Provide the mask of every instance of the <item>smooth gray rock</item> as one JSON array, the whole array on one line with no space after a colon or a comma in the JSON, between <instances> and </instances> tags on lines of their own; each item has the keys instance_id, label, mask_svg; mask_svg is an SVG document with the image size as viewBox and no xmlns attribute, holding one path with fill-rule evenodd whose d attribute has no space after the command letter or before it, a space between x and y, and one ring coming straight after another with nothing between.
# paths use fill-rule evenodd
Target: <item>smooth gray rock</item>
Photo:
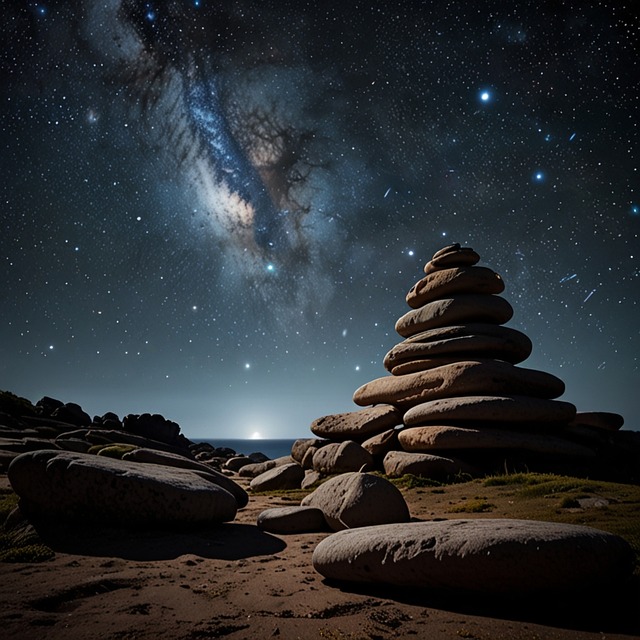
<instances>
[{"instance_id":1,"label":"smooth gray rock","mask_svg":"<svg viewBox=\"0 0 640 640\"><path fill-rule=\"evenodd\" d=\"M587 527L556 523L503 519L474 519L373 526L334 534L321 541L313 553L313 567L326 578L359 583L379 583L475 594L486 594L516 597L525 594L543 594L560 591L570 593L580 590L598 588L627 579L632 573L634 555L629 545L620 537Z\"/></svg>"},{"instance_id":2,"label":"smooth gray rock","mask_svg":"<svg viewBox=\"0 0 640 640\"><path fill-rule=\"evenodd\" d=\"M390 477L394 478L409 474L430 479L440 479L450 476L454 476L460 473L473 473L473 469L467 464L454 458L422 453L399 451L388 451L383 460L383 466L385 474Z\"/></svg>"},{"instance_id":3,"label":"smooth gray rock","mask_svg":"<svg viewBox=\"0 0 640 640\"><path fill-rule=\"evenodd\" d=\"M352 441L345 441L340 443L331 443L323 447L314 453L312 464L313 464L313 469L327 475L342 473L353 471L366 470L373 468L374 461L370 453L363 448L360 444Z\"/></svg>"},{"instance_id":4,"label":"smooth gray rock","mask_svg":"<svg viewBox=\"0 0 640 640\"><path fill-rule=\"evenodd\" d=\"M255 492L299 489L304 476L304 469L296 462L293 463L277 466L252 479L250 483L250 489Z\"/></svg>"},{"instance_id":5,"label":"smooth gray rock","mask_svg":"<svg viewBox=\"0 0 640 640\"><path fill-rule=\"evenodd\" d=\"M365 473L352 472L343 474L329 479L302 500L301 505L317 507L322 510L331 529L335 531L342 529L394 522L407 522L410 516L408 507L401 492L385 478Z\"/></svg>"},{"instance_id":6,"label":"smooth gray rock","mask_svg":"<svg viewBox=\"0 0 640 640\"><path fill-rule=\"evenodd\" d=\"M491 396L493 395L477 396L470 395L432 400L412 407L404 415L403 420L406 426L416 426L430 423L444 425L458 421L481 424L489 424L494 421L501 423L511 423L512 426L551 423L568 423L574 418L576 411L574 404L566 402L519 395Z\"/></svg>"},{"instance_id":7,"label":"smooth gray rock","mask_svg":"<svg viewBox=\"0 0 640 640\"><path fill-rule=\"evenodd\" d=\"M291 456L296 462L301 463L307 450L311 447L320 448L330 442L328 440L315 438L307 438L305 439L298 439L292 444Z\"/></svg>"},{"instance_id":8,"label":"smooth gray rock","mask_svg":"<svg viewBox=\"0 0 640 640\"><path fill-rule=\"evenodd\" d=\"M440 327L470 323L488 323L503 324L510 320L513 315L513 308L505 299L495 295L469 294L460 294L451 297L430 302L419 308L408 312L397 320L395 327L397 333L406 338L423 331Z\"/></svg>"},{"instance_id":9,"label":"smooth gray rock","mask_svg":"<svg viewBox=\"0 0 640 640\"><path fill-rule=\"evenodd\" d=\"M328 530L327 524L322 511L314 507L292 506L267 509L259 514L257 520L257 525L261 530L273 533L285 534L311 532L320 532Z\"/></svg>"},{"instance_id":10,"label":"smooth gray rock","mask_svg":"<svg viewBox=\"0 0 640 640\"><path fill-rule=\"evenodd\" d=\"M383 431L401 424L402 420L402 414L396 407L386 404L376 404L378 405L355 411L323 416L313 421L310 428L315 435L335 441L353 440L360 442Z\"/></svg>"},{"instance_id":11,"label":"smooth gray rock","mask_svg":"<svg viewBox=\"0 0 640 640\"><path fill-rule=\"evenodd\" d=\"M145 464L74 452L42 450L23 454L14 459L8 470L8 477L15 492L20 496L20 508L28 516L60 519L103 522L118 525L177 525L212 524L233 520L237 510L236 498L223 488L202 477L194 471L153 464Z\"/></svg>"},{"instance_id":12,"label":"smooth gray rock","mask_svg":"<svg viewBox=\"0 0 640 640\"><path fill-rule=\"evenodd\" d=\"M246 465L240 468L238 475L242 477L256 477L277 466L281 466L285 464L290 464L295 461L289 456L284 456L279 458L268 460L261 462Z\"/></svg>"}]
</instances>

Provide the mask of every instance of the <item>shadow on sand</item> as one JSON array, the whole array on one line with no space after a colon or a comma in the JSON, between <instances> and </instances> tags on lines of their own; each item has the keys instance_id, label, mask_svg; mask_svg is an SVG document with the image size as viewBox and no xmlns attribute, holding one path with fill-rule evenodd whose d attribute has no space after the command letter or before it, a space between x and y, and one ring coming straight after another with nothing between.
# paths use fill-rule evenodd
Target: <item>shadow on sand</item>
<instances>
[{"instance_id":1,"label":"shadow on sand","mask_svg":"<svg viewBox=\"0 0 640 640\"><path fill-rule=\"evenodd\" d=\"M346 593L354 593L406 604L466 615L488 617L547 626L581 632L628 634L634 637L640 637L640 576L635 575L624 584L602 589L597 592L553 593L518 597L490 596L435 592L413 588L404 588L380 585L363 585L323 580L323 584L340 590Z\"/></svg>"},{"instance_id":2,"label":"shadow on sand","mask_svg":"<svg viewBox=\"0 0 640 640\"><path fill-rule=\"evenodd\" d=\"M58 525L47 523L36 526L41 541L57 552L98 557L116 557L128 560L142 561L171 560L186 554L191 554L210 559L236 560L255 556L270 555L282 551L287 545L281 539L261 531L254 525L227 523L213 527L182 531L159 529L154 530L126 529L95 525L87 526Z\"/></svg>"}]
</instances>

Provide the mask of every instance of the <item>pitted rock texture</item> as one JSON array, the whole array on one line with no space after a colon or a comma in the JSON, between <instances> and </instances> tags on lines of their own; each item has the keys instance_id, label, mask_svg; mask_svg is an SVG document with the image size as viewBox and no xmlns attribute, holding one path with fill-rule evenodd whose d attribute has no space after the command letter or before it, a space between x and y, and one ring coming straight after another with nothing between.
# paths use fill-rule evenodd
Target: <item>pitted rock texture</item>
<instances>
[{"instance_id":1,"label":"pitted rock texture","mask_svg":"<svg viewBox=\"0 0 640 640\"><path fill-rule=\"evenodd\" d=\"M555 398L564 392L564 384L561 380L549 373L518 367L505 362L490 360L475 360L459 362L401 376L387 376L368 382L354 392L353 401L360 406L382 403L389 403L405 409L431 400L478 395L513 395L526 394L534 397Z\"/></svg>"},{"instance_id":2,"label":"pitted rock texture","mask_svg":"<svg viewBox=\"0 0 640 640\"><path fill-rule=\"evenodd\" d=\"M501 277L492 270L485 267L469 266L471 267L457 267L436 271L426 276L414 285L406 295L406 303L413 308L418 308L429 302L441 298L446 298L455 294L466 293L499 294L504 291L505 286Z\"/></svg>"},{"instance_id":3,"label":"pitted rock texture","mask_svg":"<svg viewBox=\"0 0 640 640\"><path fill-rule=\"evenodd\" d=\"M166 524L180 526L188 524L210 524L234 520L238 504L232 494L220 486L203 477L196 471L153 464L145 464L86 454L63 451L46 451L42 450L23 454L14 459L8 470L8 476L14 490L20 497L21 510L29 517L62 520L94 521L126 526Z\"/></svg>"},{"instance_id":4,"label":"pitted rock texture","mask_svg":"<svg viewBox=\"0 0 640 640\"><path fill-rule=\"evenodd\" d=\"M454 421L461 421L488 424L494 421L502 424L509 423L513 426L543 424L566 424L572 420L576 412L574 405L566 402L523 396L469 396L435 400L414 406L405 413L403 420L407 426L434 423L444 424Z\"/></svg>"},{"instance_id":5,"label":"pitted rock texture","mask_svg":"<svg viewBox=\"0 0 640 640\"><path fill-rule=\"evenodd\" d=\"M626 541L615 535L584 526L534 521L502 519L475 519L385 525L338 532L322 540L313 552L313 567L325 577L334 580L362 583L379 583L469 594L486 594L515 597L525 594L547 594L551 592L575 593L617 583L628 578L633 570L633 553Z\"/></svg>"},{"instance_id":6,"label":"pitted rock texture","mask_svg":"<svg viewBox=\"0 0 640 640\"><path fill-rule=\"evenodd\" d=\"M409 510L402 494L392 483L382 477L365 473L354 472L339 475L324 482L315 491L304 498L301 503L302 506L312 506L321 509L330 528L335 531L343 529L395 522L405 522L409 520Z\"/></svg>"},{"instance_id":7,"label":"pitted rock texture","mask_svg":"<svg viewBox=\"0 0 640 640\"><path fill-rule=\"evenodd\" d=\"M423 331L445 326L469 323L486 323L503 324L510 320L513 315L513 308L505 299L494 295L468 294L460 294L444 299L436 300L416 309L409 311L398 319L395 326L396 332L406 338Z\"/></svg>"},{"instance_id":8,"label":"pitted rock texture","mask_svg":"<svg viewBox=\"0 0 640 640\"><path fill-rule=\"evenodd\" d=\"M324 416L313 421L310 428L313 433L317 436L338 441L348 440L361 441L402 423L402 414L395 406L381 404L380 405L353 412L335 414Z\"/></svg>"}]
</instances>

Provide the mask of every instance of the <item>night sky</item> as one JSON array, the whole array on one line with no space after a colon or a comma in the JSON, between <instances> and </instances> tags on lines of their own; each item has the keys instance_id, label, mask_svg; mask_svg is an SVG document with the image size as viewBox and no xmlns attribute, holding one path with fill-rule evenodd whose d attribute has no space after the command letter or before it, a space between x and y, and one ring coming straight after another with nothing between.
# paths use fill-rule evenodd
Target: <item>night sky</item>
<instances>
[{"instance_id":1,"label":"night sky","mask_svg":"<svg viewBox=\"0 0 640 640\"><path fill-rule=\"evenodd\" d=\"M358 409L350 400L356 387L385 374L382 357L400 338L394 331L395 320L409 309L404 298L435 250L454 242L475 248L484 264L502 275L515 314L508 326L524 331L534 343L533 355L521 365L554 373L567 383L564 397L582 410L615 411L625 416L625 428L640 429L640 326L639 23L634 1L524 1L338 2L212 0L45 2L3 3L0 81L1 249L0 387L36 401L45 395L80 404L89 414L158 412L179 423L189 438L295 437L309 435L310 422L321 415Z\"/></svg>"}]
</instances>

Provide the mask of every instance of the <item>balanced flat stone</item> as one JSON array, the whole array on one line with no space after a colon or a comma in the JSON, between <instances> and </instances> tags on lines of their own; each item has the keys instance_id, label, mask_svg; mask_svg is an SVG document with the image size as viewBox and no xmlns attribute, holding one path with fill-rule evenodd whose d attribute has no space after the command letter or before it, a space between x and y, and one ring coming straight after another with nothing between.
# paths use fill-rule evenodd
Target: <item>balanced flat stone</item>
<instances>
[{"instance_id":1,"label":"balanced flat stone","mask_svg":"<svg viewBox=\"0 0 640 640\"><path fill-rule=\"evenodd\" d=\"M383 465L385 474L389 477L396 478L408 474L420 477L435 479L441 479L461 473L469 473L473 470L465 463L454 458L434 455L426 453L420 453L400 451L390 451L384 456Z\"/></svg>"},{"instance_id":2,"label":"balanced flat stone","mask_svg":"<svg viewBox=\"0 0 640 640\"><path fill-rule=\"evenodd\" d=\"M446 247L437 252L432 258L424 267L424 272L428 274L438 270L454 267L471 266L476 264L480 259L479 254L472 249L467 247L460 247L460 245L451 245L450 247Z\"/></svg>"},{"instance_id":3,"label":"balanced flat stone","mask_svg":"<svg viewBox=\"0 0 640 640\"><path fill-rule=\"evenodd\" d=\"M396 376L405 375L409 373L414 373L431 369L460 361L461 358L459 354L458 356L419 359L406 361L394 366L389 370L392 375Z\"/></svg>"},{"instance_id":4,"label":"balanced flat stone","mask_svg":"<svg viewBox=\"0 0 640 640\"><path fill-rule=\"evenodd\" d=\"M329 479L302 500L301 506L311 506L321 509L330 528L335 532L342 529L397 522L407 522L410 517L409 510L402 494L392 483L383 477L364 473L354 472L340 475Z\"/></svg>"},{"instance_id":5,"label":"balanced flat stone","mask_svg":"<svg viewBox=\"0 0 640 640\"><path fill-rule=\"evenodd\" d=\"M568 423L574 418L576 411L573 403L516 395L499 397L493 396L473 396L439 399L414 406L404 414L403 420L406 426L420 425L429 423L442 424L459 421L487 424L492 422L509 423L513 426L523 425Z\"/></svg>"},{"instance_id":6,"label":"balanced flat stone","mask_svg":"<svg viewBox=\"0 0 640 640\"><path fill-rule=\"evenodd\" d=\"M586 426L607 431L618 431L624 425L624 419L622 415L610 412L577 412L574 422L577 425Z\"/></svg>"},{"instance_id":7,"label":"balanced flat stone","mask_svg":"<svg viewBox=\"0 0 640 640\"><path fill-rule=\"evenodd\" d=\"M432 400L462 396L489 395L527 395L545 398L554 398L564 393L564 384L560 379L549 373L514 366L506 362L478 359L478 360L458 362L436 368L400 376L385 376L366 383L354 392L353 399L356 405L365 406L382 403L392 404L404 409Z\"/></svg>"},{"instance_id":8,"label":"balanced flat stone","mask_svg":"<svg viewBox=\"0 0 640 640\"><path fill-rule=\"evenodd\" d=\"M532 350L532 343L525 334L517 330L499 325L486 323L474 323L463 325L456 325L428 330L416 334L395 345L385 356L383 363L387 370L392 371L394 367L407 361L457 356L457 360L479 358L490 358L502 360L516 364L528 358Z\"/></svg>"},{"instance_id":9,"label":"balanced flat stone","mask_svg":"<svg viewBox=\"0 0 640 640\"><path fill-rule=\"evenodd\" d=\"M395 325L396 332L406 338L426 330L451 325L456 325L468 323L482 323L505 324L513 315L513 308L505 299L494 295L468 294L460 294L449 298L433 301L419 308L410 311L398 319Z\"/></svg>"},{"instance_id":10,"label":"balanced flat stone","mask_svg":"<svg viewBox=\"0 0 640 640\"><path fill-rule=\"evenodd\" d=\"M319 449L314 453L312 463L313 469L327 475L338 473L342 473L370 469L373 465L373 459L370 453L363 448L360 444L353 441L345 441L338 443L330 443Z\"/></svg>"},{"instance_id":11,"label":"balanced flat stone","mask_svg":"<svg viewBox=\"0 0 640 640\"><path fill-rule=\"evenodd\" d=\"M455 294L465 293L488 294L501 294L505 288L504 282L499 274L486 267L470 266L468 267L457 267L435 271L426 276L415 284L406 295L406 303L413 308L418 308L431 301L443 298L447 298Z\"/></svg>"},{"instance_id":12,"label":"balanced flat stone","mask_svg":"<svg viewBox=\"0 0 640 640\"><path fill-rule=\"evenodd\" d=\"M233 520L237 510L236 498L227 490L200 475L198 471L153 464L144 464L105 457L66 451L47 451L41 450L23 454L14 459L8 470L8 476L14 490L20 498L20 507L27 516L72 520L106 522L114 525L133 526L204 524L220 523Z\"/></svg>"},{"instance_id":13,"label":"balanced flat stone","mask_svg":"<svg viewBox=\"0 0 640 640\"><path fill-rule=\"evenodd\" d=\"M289 507L281 507L271 508L261 512L258 516L257 521L258 528L264 531L279 534L287 534L311 532L320 532L329 530L322 510L315 507L293 506Z\"/></svg>"},{"instance_id":14,"label":"balanced flat stone","mask_svg":"<svg viewBox=\"0 0 640 640\"><path fill-rule=\"evenodd\" d=\"M324 416L313 421L310 428L313 433L317 436L337 441L350 440L361 441L402 423L402 414L396 407L389 405L379 405L358 411L342 413Z\"/></svg>"},{"instance_id":15,"label":"balanced flat stone","mask_svg":"<svg viewBox=\"0 0 640 640\"><path fill-rule=\"evenodd\" d=\"M374 583L438 590L438 593L484 594L511 597L526 595L601 591L627 580L633 572L634 554L627 542L618 536L589 527L560 523L507 519L465 519L385 525L338 532L322 540L314 551L312 559L314 568L327 579L360 583Z\"/></svg>"},{"instance_id":16,"label":"balanced flat stone","mask_svg":"<svg viewBox=\"0 0 640 640\"><path fill-rule=\"evenodd\" d=\"M500 449L518 449L550 455L584 458L593 458L595 454L594 450L586 446L561 438L546 434L533 433L520 430L515 431L507 428L498 429L492 428L465 428L450 426L424 426L407 428L398 432L398 440L403 450L410 452L433 452L457 450Z\"/></svg>"}]
</instances>

